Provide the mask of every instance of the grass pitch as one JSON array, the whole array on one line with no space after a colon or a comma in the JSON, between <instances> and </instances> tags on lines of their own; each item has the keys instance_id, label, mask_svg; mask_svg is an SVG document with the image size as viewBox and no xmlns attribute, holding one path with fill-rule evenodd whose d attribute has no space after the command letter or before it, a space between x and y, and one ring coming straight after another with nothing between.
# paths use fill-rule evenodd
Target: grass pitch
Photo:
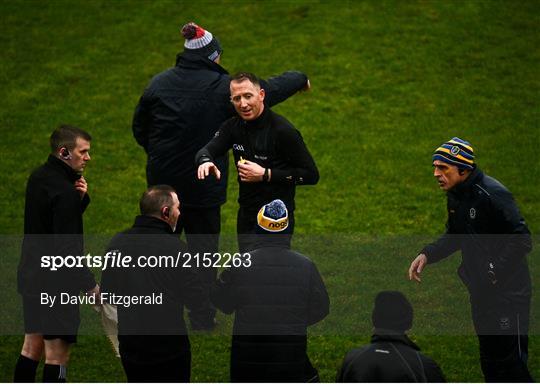
<instances>
[{"instance_id":1,"label":"grass pitch","mask_svg":"<svg viewBox=\"0 0 540 384\"><path fill-rule=\"evenodd\" d=\"M436 359L450 381L481 381L476 338L472 334L466 293L455 274L459 255L426 269L421 287L405 280L409 262L423 243L444 230L445 201L431 175L431 152L441 143L456 135L473 143L478 164L511 189L532 232L538 235L540 223L539 162L539 39L540 9L538 1L272 1L177 2L167 1L2 1L1 44L0 167L0 235L21 234L25 183L30 171L46 159L50 131L63 121L87 129L93 136L92 161L86 173L92 202L85 216L86 233L108 236L128 226L137 212L137 201L145 185L145 155L132 138L130 125L134 106L151 76L173 65L176 53L183 49L178 27L192 19L215 34L224 46L223 65L231 72L246 70L267 77L294 68L309 74L313 91L298 95L274 109L288 118L301 132L321 171L321 182L316 186L297 188L297 238L294 245L315 260L327 284L332 302L331 316L311 331L309 354L323 381L333 381L345 352L369 339L369 316L374 294L381 289L402 289L415 305L416 321L412 332L425 353ZM73 352L69 370L69 381L122 381L126 379L104 336L83 334ZM216 334L192 336L193 381L228 381L230 318L220 315ZM2 253L2 306L16 305L15 274L18 252ZM0 381L10 381L22 336L0 335ZM531 316L530 369L535 378L540 379L539 298L534 296ZM231 177L228 202L222 209L225 240L235 232L237 184ZM540 283L539 251L529 255L534 287ZM13 315L0 310L2 326L14 321ZM85 307L83 325L97 318Z\"/></svg>"}]
</instances>

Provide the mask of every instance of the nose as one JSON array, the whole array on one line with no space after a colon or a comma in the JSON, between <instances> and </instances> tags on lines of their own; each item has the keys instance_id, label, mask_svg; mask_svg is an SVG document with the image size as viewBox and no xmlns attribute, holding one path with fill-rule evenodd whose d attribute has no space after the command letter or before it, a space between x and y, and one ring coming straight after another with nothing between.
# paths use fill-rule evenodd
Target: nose
<instances>
[{"instance_id":1,"label":"nose","mask_svg":"<svg viewBox=\"0 0 540 384\"><path fill-rule=\"evenodd\" d=\"M434 174L433 172L434 177L439 177L441 174L440 170L436 167L434 167Z\"/></svg>"},{"instance_id":2,"label":"nose","mask_svg":"<svg viewBox=\"0 0 540 384\"><path fill-rule=\"evenodd\" d=\"M243 108L247 107L247 104L246 99L242 98L241 97L240 103L240 107Z\"/></svg>"},{"instance_id":3,"label":"nose","mask_svg":"<svg viewBox=\"0 0 540 384\"><path fill-rule=\"evenodd\" d=\"M91 160L91 158L89 154L86 154L85 159L87 161Z\"/></svg>"}]
</instances>

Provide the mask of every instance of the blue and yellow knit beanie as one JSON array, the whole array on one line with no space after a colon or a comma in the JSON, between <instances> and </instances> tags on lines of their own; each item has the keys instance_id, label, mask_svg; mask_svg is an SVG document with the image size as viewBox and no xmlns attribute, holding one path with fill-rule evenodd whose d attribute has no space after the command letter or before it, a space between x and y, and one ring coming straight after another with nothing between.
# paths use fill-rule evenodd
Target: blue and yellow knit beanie
<instances>
[{"instance_id":1,"label":"blue and yellow knit beanie","mask_svg":"<svg viewBox=\"0 0 540 384\"><path fill-rule=\"evenodd\" d=\"M448 164L456 166L460 169L467 169L471 170L475 168L474 157L474 151L470 143L457 137L455 137L439 146L435 151L432 158L432 161L439 160Z\"/></svg>"},{"instance_id":2,"label":"blue and yellow knit beanie","mask_svg":"<svg viewBox=\"0 0 540 384\"><path fill-rule=\"evenodd\" d=\"M258 226L268 232L281 232L288 228L289 223L288 216L288 212L286 206L282 200L277 199L263 206L259 211L257 216L257 220Z\"/></svg>"}]
</instances>

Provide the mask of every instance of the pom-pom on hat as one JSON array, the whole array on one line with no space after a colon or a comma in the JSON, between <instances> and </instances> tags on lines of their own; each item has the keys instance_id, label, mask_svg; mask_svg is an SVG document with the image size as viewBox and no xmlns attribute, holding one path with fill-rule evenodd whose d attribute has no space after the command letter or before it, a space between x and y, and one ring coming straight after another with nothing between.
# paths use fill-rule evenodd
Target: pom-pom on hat
<instances>
[{"instance_id":1,"label":"pom-pom on hat","mask_svg":"<svg viewBox=\"0 0 540 384\"><path fill-rule=\"evenodd\" d=\"M214 62L222 52L222 48L217 38L213 36L210 32L206 30L194 23L190 22L182 27L181 32L184 38L186 39L184 45L185 50L205 57Z\"/></svg>"},{"instance_id":2,"label":"pom-pom on hat","mask_svg":"<svg viewBox=\"0 0 540 384\"><path fill-rule=\"evenodd\" d=\"M435 151L432 158L432 161L439 160L448 164L456 166L460 169L469 169L471 170L475 168L474 157L474 151L470 143L457 137L455 137L444 143L438 148Z\"/></svg>"},{"instance_id":3,"label":"pom-pom on hat","mask_svg":"<svg viewBox=\"0 0 540 384\"><path fill-rule=\"evenodd\" d=\"M286 206L282 200L277 199L263 206L259 211L257 216L257 220L258 226L268 232L281 232L288 228L289 223L288 216L288 212Z\"/></svg>"},{"instance_id":4,"label":"pom-pom on hat","mask_svg":"<svg viewBox=\"0 0 540 384\"><path fill-rule=\"evenodd\" d=\"M398 291L380 291L375 298L374 308L372 314L372 321L375 328L404 332L408 330L412 327L413 317L413 309L410 303L404 295Z\"/></svg>"}]
</instances>

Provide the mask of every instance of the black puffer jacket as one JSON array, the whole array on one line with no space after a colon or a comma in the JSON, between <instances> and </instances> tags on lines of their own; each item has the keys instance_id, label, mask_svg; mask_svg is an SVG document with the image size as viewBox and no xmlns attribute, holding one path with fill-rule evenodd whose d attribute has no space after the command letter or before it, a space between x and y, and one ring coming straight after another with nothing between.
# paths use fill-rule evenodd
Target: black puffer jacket
<instances>
[{"instance_id":1,"label":"black puffer jacket","mask_svg":"<svg viewBox=\"0 0 540 384\"><path fill-rule=\"evenodd\" d=\"M533 249L529 230L519 211L511 193L500 182L483 174L477 167L465 181L448 192L447 199L448 220L446 233L435 242L426 246L421 252L427 255L429 264L441 260L458 250L462 250L463 260L458 273L472 295L479 295L494 292L506 292L513 295L526 296L530 295L531 285L526 255Z\"/></svg>"},{"instance_id":2,"label":"black puffer jacket","mask_svg":"<svg viewBox=\"0 0 540 384\"><path fill-rule=\"evenodd\" d=\"M201 181L197 179L194 158L197 151L208 143L223 122L236 114L230 102L230 77L223 67L207 59L193 53L185 52L177 56L176 66L155 76L145 90L136 108L132 126L134 137L147 153L147 181L149 185L166 184L173 186L177 191L183 206L208 207L222 205L226 200L227 171L228 167L227 155L215 160L223 173L220 182L211 177ZM273 105L283 101L304 87L308 78L300 72L287 72L281 75L262 82L262 86L266 91L268 104Z\"/></svg>"},{"instance_id":3,"label":"black puffer jacket","mask_svg":"<svg viewBox=\"0 0 540 384\"><path fill-rule=\"evenodd\" d=\"M306 352L307 342L307 327L322 320L329 313L329 299L325 286L315 265L309 258L276 244L266 243L265 246L251 252L252 267L246 268L232 268L223 272L212 293L212 302L225 313L235 313L231 359L231 381L307 381L316 375L316 370L312 367Z\"/></svg>"},{"instance_id":4,"label":"black puffer jacket","mask_svg":"<svg viewBox=\"0 0 540 384\"><path fill-rule=\"evenodd\" d=\"M430 358L420 353L419 347L404 334L396 335L382 333L372 335L371 344L358 349L354 349L347 354L335 382L446 382L439 366Z\"/></svg>"}]
</instances>

